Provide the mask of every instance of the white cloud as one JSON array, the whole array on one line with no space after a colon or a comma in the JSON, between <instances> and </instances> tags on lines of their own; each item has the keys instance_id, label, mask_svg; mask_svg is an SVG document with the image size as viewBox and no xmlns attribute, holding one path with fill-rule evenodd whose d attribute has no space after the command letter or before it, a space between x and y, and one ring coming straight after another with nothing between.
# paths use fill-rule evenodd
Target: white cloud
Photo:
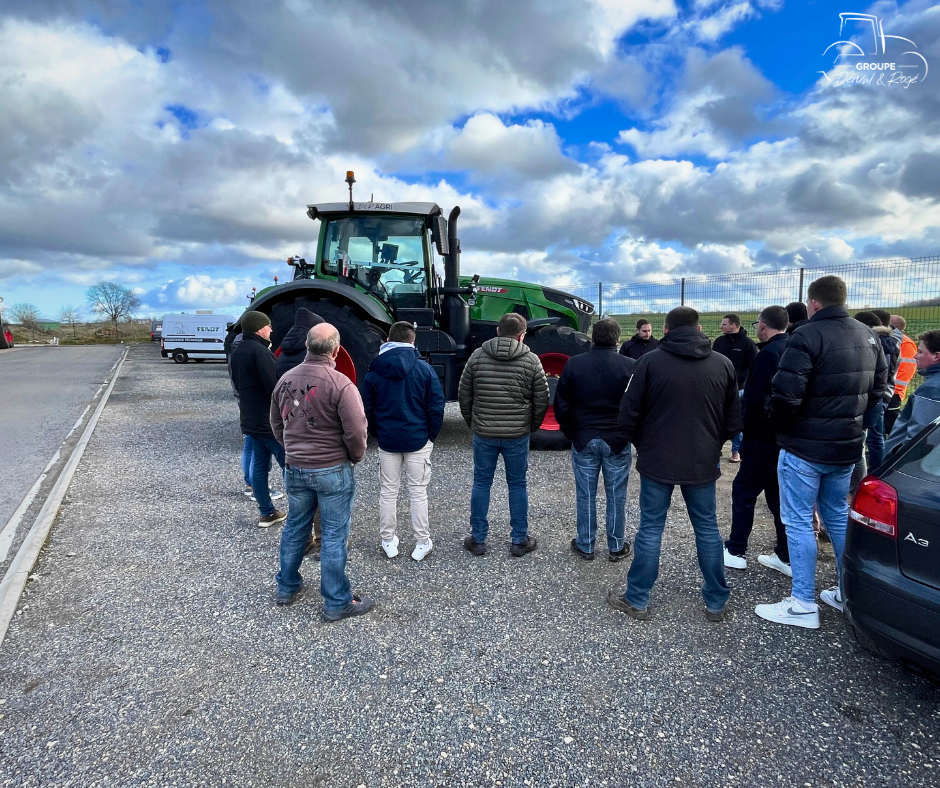
<instances>
[{"instance_id":1,"label":"white cloud","mask_svg":"<svg viewBox=\"0 0 940 788\"><path fill-rule=\"evenodd\" d=\"M565 171L578 170L578 165L561 153L561 141L554 127L539 120L532 120L524 124L505 125L497 116L483 112L470 118L448 147L448 160L452 167L469 169L479 173L492 174L510 171L532 178L539 178Z\"/></svg>"}]
</instances>

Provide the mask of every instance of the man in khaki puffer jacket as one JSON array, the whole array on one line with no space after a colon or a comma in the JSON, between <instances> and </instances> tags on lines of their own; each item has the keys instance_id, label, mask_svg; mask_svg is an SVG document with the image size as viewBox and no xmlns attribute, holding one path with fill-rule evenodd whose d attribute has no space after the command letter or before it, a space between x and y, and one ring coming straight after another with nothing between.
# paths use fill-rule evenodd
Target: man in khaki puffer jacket
<instances>
[{"instance_id":1,"label":"man in khaki puffer jacket","mask_svg":"<svg viewBox=\"0 0 940 788\"><path fill-rule=\"evenodd\" d=\"M528 535L527 511L528 505L526 480L530 434L539 428L549 405L549 391L546 377L540 361L523 342L527 325L525 319L517 313L503 315L497 329L497 337L487 341L470 356L461 378L458 397L461 413L473 432L474 476L471 500L471 534L463 541L467 551L479 556L486 552L490 492L499 455L503 455L508 486L511 527L511 556L520 557L537 548L536 538Z\"/></svg>"}]
</instances>

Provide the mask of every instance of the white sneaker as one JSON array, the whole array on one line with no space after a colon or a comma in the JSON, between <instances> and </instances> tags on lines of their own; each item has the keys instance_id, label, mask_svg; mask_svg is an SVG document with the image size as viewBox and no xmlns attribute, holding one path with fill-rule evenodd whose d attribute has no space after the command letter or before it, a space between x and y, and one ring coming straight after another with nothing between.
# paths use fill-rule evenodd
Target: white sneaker
<instances>
[{"instance_id":1,"label":"white sneaker","mask_svg":"<svg viewBox=\"0 0 940 788\"><path fill-rule=\"evenodd\" d=\"M789 564L782 561L775 552L768 555L763 554L758 556L758 562L762 565L780 572L786 576L792 578L792 570Z\"/></svg>"},{"instance_id":2,"label":"white sneaker","mask_svg":"<svg viewBox=\"0 0 940 788\"><path fill-rule=\"evenodd\" d=\"M254 496L253 495L253 491L251 486L250 485L246 485L244 489L244 495L250 497Z\"/></svg>"},{"instance_id":3,"label":"white sneaker","mask_svg":"<svg viewBox=\"0 0 940 788\"><path fill-rule=\"evenodd\" d=\"M838 584L828 589L821 591L819 595L821 601L841 612L843 611L843 601Z\"/></svg>"},{"instance_id":4,"label":"white sneaker","mask_svg":"<svg viewBox=\"0 0 940 788\"><path fill-rule=\"evenodd\" d=\"M422 561L427 555L431 553L433 546L432 540L428 539L427 543L423 544L418 542L411 556L415 561Z\"/></svg>"},{"instance_id":5,"label":"white sneaker","mask_svg":"<svg viewBox=\"0 0 940 788\"><path fill-rule=\"evenodd\" d=\"M757 605L754 612L763 619L777 623L812 629L819 629L819 623L818 606L814 603L809 605L793 597L789 597L776 604Z\"/></svg>"},{"instance_id":6,"label":"white sneaker","mask_svg":"<svg viewBox=\"0 0 940 788\"><path fill-rule=\"evenodd\" d=\"M724 548L723 556L724 560L724 566L727 568L731 568L741 570L745 570L747 567L747 560L742 556L736 556L730 553L727 548Z\"/></svg>"},{"instance_id":7,"label":"white sneaker","mask_svg":"<svg viewBox=\"0 0 940 788\"><path fill-rule=\"evenodd\" d=\"M284 497L285 493L283 492L273 492L269 494L272 501L280 499ZM253 502L256 502L256 497L252 494L250 494L250 500ZM247 491L246 494L249 494Z\"/></svg>"},{"instance_id":8,"label":"white sneaker","mask_svg":"<svg viewBox=\"0 0 940 788\"><path fill-rule=\"evenodd\" d=\"M382 547L388 558L393 558L399 555L398 547L399 543L399 539L396 534L391 541L382 540Z\"/></svg>"}]
</instances>

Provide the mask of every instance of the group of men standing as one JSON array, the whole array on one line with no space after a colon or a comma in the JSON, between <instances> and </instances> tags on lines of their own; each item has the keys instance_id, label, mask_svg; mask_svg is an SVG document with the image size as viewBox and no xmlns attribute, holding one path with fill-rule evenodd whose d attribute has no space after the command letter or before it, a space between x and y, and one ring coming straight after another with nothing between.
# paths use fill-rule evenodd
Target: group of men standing
<instances>
[{"instance_id":1,"label":"group of men standing","mask_svg":"<svg viewBox=\"0 0 940 788\"><path fill-rule=\"evenodd\" d=\"M658 575L662 538L674 488L679 486L694 530L707 620L722 621L730 592L724 568L744 569L757 496L763 491L777 528L774 552L757 560L793 578L792 594L780 603L758 605L754 612L768 620L805 627L819 627L815 590L816 539L813 524L816 509L832 542L840 573L852 472L862 455L863 425L892 399L885 350L870 328L847 314L845 282L831 275L810 284L805 317L792 305L766 307L754 324L759 346L748 337L736 315L726 315L714 347L702 332L697 311L679 306L666 316L663 340L653 339L650 321L639 321L635 337L620 345L620 325L608 318L593 324L591 351L569 359L558 382L553 403L556 420L572 443L571 460L576 489L576 532L570 551L581 560L594 561L597 538L596 494L603 472L606 497L606 546L609 561L621 561L632 553L626 534L627 486L635 447L640 484L640 517L625 588L608 591L609 605L638 619L649 619L649 598ZM297 313L304 353L293 347L292 367L279 369L268 346L270 320L259 312L247 312L241 319L244 339L231 356L232 380L239 398L242 430L250 438L256 461L251 480L263 527L287 519L281 538L277 604L292 604L302 587L301 563L305 554L320 555L324 621L335 621L371 611L373 600L353 595L345 569L355 483L354 466L363 459L369 432L378 439L380 472L379 526L382 549L390 559L399 555L396 508L403 473L408 491L416 543L411 558L421 562L432 550L427 497L433 447L443 422L444 396L436 374L415 349L415 329L405 322L394 323L360 390L335 367L341 339L334 326ZM539 359L524 343L527 321L517 314L506 314L498 325L497 334L470 355L459 385L459 410L473 433L473 480L466 550L479 557L488 551L490 493L499 456L504 460L510 511L510 555L520 558L538 547L528 528L527 468L530 435L540 427L549 406L549 385ZM723 544L717 523L716 490L722 446L732 439L732 459L743 463L734 482L731 533ZM915 407L910 401L895 426L906 435L940 406L939 374L921 387L925 395ZM289 512L275 510L266 487L271 456L283 465ZM926 376L940 371L940 331L925 334L915 361ZM842 609L838 585L821 593L823 602ZM313 528L320 519L322 543Z\"/></svg>"}]
</instances>

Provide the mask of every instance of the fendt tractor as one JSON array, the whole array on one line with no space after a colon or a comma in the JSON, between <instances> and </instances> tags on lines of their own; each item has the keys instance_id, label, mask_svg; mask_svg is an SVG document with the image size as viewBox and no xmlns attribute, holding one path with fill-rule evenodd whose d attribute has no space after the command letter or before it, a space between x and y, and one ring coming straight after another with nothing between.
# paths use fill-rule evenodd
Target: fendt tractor
<instances>
[{"instance_id":1,"label":"fendt tractor","mask_svg":"<svg viewBox=\"0 0 940 788\"><path fill-rule=\"evenodd\" d=\"M548 378L552 401L561 370L569 357L589 350L591 343L586 334L594 311L593 304L555 289L519 281L460 276L460 242L456 231L460 208L454 207L446 220L438 204L418 202L388 203L353 201L354 174L348 171L349 202L308 205L307 216L320 222L316 259L312 263L297 256L286 261L294 268L292 281L258 291L248 308L268 314L273 324L271 342L276 349L293 324L296 310L305 307L337 327L342 341L336 367L360 386L371 362L377 355L393 322L406 321L416 325L416 348L439 375L447 400L456 400L461 373L471 353L494 335L501 316L514 311L528 321L525 343L539 356ZM532 447L541 450L568 447L550 408L539 430L532 436ZM238 321L229 329L227 348L241 328ZM435 251L443 259L443 279L437 273Z\"/></svg>"}]
</instances>

